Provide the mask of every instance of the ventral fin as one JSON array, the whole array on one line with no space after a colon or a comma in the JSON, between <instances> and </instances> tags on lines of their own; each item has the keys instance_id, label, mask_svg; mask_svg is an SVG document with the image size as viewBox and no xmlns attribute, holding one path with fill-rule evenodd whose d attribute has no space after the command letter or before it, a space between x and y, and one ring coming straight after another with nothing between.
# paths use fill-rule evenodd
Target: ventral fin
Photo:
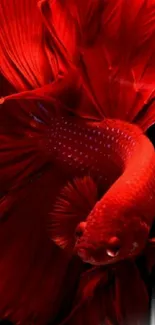
<instances>
[{"instance_id":1,"label":"ventral fin","mask_svg":"<svg viewBox=\"0 0 155 325\"><path fill-rule=\"evenodd\" d=\"M71 253L76 241L76 230L79 223L85 220L94 206L97 200L98 193L97 192L97 186L91 177L87 176L83 178L76 178L71 182L66 185L63 189L55 204L55 206L52 213L49 214L49 231L50 237L56 244L62 248L67 250Z\"/></svg>"}]
</instances>

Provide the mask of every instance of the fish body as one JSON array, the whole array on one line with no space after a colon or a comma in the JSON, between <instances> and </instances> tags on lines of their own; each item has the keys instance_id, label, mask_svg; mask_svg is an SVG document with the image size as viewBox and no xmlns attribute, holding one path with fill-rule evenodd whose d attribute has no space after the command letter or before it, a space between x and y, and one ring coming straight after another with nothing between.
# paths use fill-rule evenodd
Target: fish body
<instances>
[{"instance_id":1,"label":"fish body","mask_svg":"<svg viewBox=\"0 0 155 325\"><path fill-rule=\"evenodd\" d=\"M95 264L105 264L117 261L121 259L131 257L142 251L146 242L151 225L153 221L155 208L154 201L154 179L155 167L154 149L152 144L143 133L143 130L136 125L117 119L105 119L99 122L87 119L80 118L75 115L69 116L68 112L64 110L64 105L59 109L51 113L48 108L46 113L40 114L44 116L47 115L40 124L37 120L29 122L32 128L34 123L35 133L29 134L31 142L34 142L34 151L39 151L44 161L40 163L51 162L64 171L69 181L77 177L90 176L103 191L103 198L100 198L86 219L83 235L78 240L75 247L76 252L83 260ZM66 88L65 78L60 78L53 87L57 89L56 96L53 102L54 104L60 92L60 99ZM3 101L29 98L30 91L14 95L9 96ZM39 88L32 96L38 97L42 96L43 89ZM68 78L68 89L70 89L71 78ZM118 246L121 247L118 255ZM40 107L37 112L40 113Z\"/></svg>"},{"instance_id":2,"label":"fish body","mask_svg":"<svg viewBox=\"0 0 155 325\"><path fill-rule=\"evenodd\" d=\"M110 120L106 119L102 122L86 122L79 118L71 117L67 118L61 117L59 118L52 118L51 122L45 137L44 151L46 149L52 159L54 158L57 163L63 166L68 174L78 176L82 176L88 173L92 176L98 179L104 179L106 182L107 168L111 168L111 178L115 173L115 169L121 174L128 162L136 150L137 138L143 133L137 126L133 126L127 123L117 120Z\"/></svg>"},{"instance_id":3,"label":"fish body","mask_svg":"<svg viewBox=\"0 0 155 325\"><path fill-rule=\"evenodd\" d=\"M139 127L123 121L106 119L102 122L85 122L80 119L72 117L67 118L62 117L60 118L52 118L50 127L44 145L50 157L62 168L64 168L69 178L76 177L90 176L99 184L103 184L108 190L96 204L87 218L81 235L76 244L76 248L77 252L84 261L94 264L105 264L113 262L119 259L131 256L141 251L145 245L148 234L153 221L155 209L155 182L154 178L155 172L155 156L153 146ZM119 241L119 254L114 254L118 246Z\"/></svg>"}]
</instances>

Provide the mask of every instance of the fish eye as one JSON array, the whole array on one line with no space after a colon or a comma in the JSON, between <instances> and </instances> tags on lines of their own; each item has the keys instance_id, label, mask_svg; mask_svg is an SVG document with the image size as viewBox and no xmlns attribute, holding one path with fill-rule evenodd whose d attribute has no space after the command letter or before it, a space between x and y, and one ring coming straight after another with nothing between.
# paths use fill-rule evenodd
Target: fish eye
<instances>
[{"instance_id":1,"label":"fish eye","mask_svg":"<svg viewBox=\"0 0 155 325\"><path fill-rule=\"evenodd\" d=\"M86 222L81 222L77 227L75 231L75 236L78 240L81 236L82 237L83 234L86 226Z\"/></svg>"},{"instance_id":2,"label":"fish eye","mask_svg":"<svg viewBox=\"0 0 155 325\"><path fill-rule=\"evenodd\" d=\"M119 255L119 249L116 250L108 249L107 248L106 253L109 257L115 257Z\"/></svg>"},{"instance_id":3,"label":"fish eye","mask_svg":"<svg viewBox=\"0 0 155 325\"><path fill-rule=\"evenodd\" d=\"M119 238L117 237L111 237L109 241L108 242L108 248L106 250L106 254L110 257L115 257L119 255L120 247L121 249L121 243Z\"/></svg>"}]
</instances>

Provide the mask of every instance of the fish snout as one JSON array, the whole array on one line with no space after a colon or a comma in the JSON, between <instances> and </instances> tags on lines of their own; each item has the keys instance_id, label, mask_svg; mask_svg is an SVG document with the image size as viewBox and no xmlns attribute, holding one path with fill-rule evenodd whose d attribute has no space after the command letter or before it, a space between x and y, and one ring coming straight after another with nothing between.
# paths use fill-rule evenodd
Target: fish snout
<instances>
[{"instance_id":1,"label":"fish snout","mask_svg":"<svg viewBox=\"0 0 155 325\"><path fill-rule=\"evenodd\" d=\"M89 263L91 259L92 259L94 254L93 255L94 251L94 246L90 243L86 243L88 242L84 240L86 239L82 236L83 234L82 232L81 234L81 229L82 228L78 229L78 236L74 249L74 253L80 257L84 262Z\"/></svg>"},{"instance_id":2,"label":"fish snout","mask_svg":"<svg viewBox=\"0 0 155 325\"><path fill-rule=\"evenodd\" d=\"M77 253L80 258L84 261L90 260L89 259L89 255L87 251L83 248L79 248L78 250L77 248Z\"/></svg>"},{"instance_id":3,"label":"fish snout","mask_svg":"<svg viewBox=\"0 0 155 325\"><path fill-rule=\"evenodd\" d=\"M76 252L77 250L77 255L80 257L83 262L91 264L95 264L95 259L92 253L93 252L93 248L92 250L84 247L79 247L81 246L77 247Z\"/></svg>"},{"instance_id":4,"label":"fish snout","mask_svg":"<svg viewBox=\"0 0 155 325\"><path fill-rule=\"evenodd\" d=\"M88 243L82 240L82 241L77 242L76 246L75 247L76 253L83 261L84 262L92 264L96 264L96 262L98 259L98 257L102 259L104 254L104 251L103 246L100 250L95 244L89 243Z\"/></svg>"}]
</instances>

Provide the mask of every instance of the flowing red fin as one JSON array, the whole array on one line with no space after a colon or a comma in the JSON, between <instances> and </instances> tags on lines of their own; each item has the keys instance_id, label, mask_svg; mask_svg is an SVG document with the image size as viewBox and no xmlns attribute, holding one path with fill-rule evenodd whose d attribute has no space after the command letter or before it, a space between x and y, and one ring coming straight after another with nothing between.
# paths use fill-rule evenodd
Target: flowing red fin
<instances>
[{"instance_id":1,"label":"flowing red fin","mask_svg":"<svg viewBox=\"0 0 155 325\"><path fill-rule=\"evenodd\" d=\"M10 209L14 206L15 203L24 192L24 187L26 186L34 180L37 174L41 171L44 166L46 166L47 160L41 152L37 146L37 139L27 138L29 139L22 139L20 140L17 138L14 139L8 136L1 136L0 161L0 219L5 218L7 213L10 213Z\"/></svg>"},{"instance_id":2,"label":"flowing red fin","mask_svg":"<svg viewBox=\"0 0 155 325\"><path fill-rule=\"evenodd\" d=\"M42 0L38 2L45 26L46 26L45 34L50 40L49 44L46 43L45 49L50 63L51 63L51 68L55 67L55 76L57 75L58 69L64 71L72 66L73 66L73 62L77 62L79 58L77 53L78 35L77 29L75 24L72 15L75 10L75 6L74 1L64 1ZM53 61L54 52L56 60ZM49 32L50 36L47 36ZM50 50L52 46L52 51Z\"/></svg>"},{"instance_id":3,"label":"flowing red fin","mask_svg":"<svg viewBox=\"0 0 155 325\"><path fill-rule=\"evenodd\" d=\"M47 215L55 201L56 195L64 182L63 175L56 167L51 169L46 169L42 176L24 188L24 196L19 197L17 192L16 198L17 198L15 206L6 222L0 223L0 275L2 280L0 284L0 319L8 318L14 324L20 323L27 324L33 323L33 317L36 316L35 324L47 324L51 318L54 321L61 304L65 305L66 301L64 295L66 284L66 279L69 279L69 287L68 292L70 292L72 286L70 272L74 275L72 281L76 284L79 276L78 265L73 262L71 266L63 251L50 242L47 237L46 224ZM73 295L73 290L70 294L70 300ZM0 214L1 212L1 203L0 205Z\"/></svg>"},{"instance_id":4,"label":"flowing red fin","mask_svg":"<svg viewBox=\"0 0 155 325\"><path fill-rule=\"evenodd\" d=\"M42 110L40 110L33 100L37 101L41 101L45 104L47 112L52 115L54 111L58 111L63 110L65 114L70 111L76 112L76 108L80 105L82 93L82 85L80 76L76 69L70 69L67 73L58 76L55 81L38 88L31 90L24 91L17 93L12 94L1 98L0 100L0 104L3 104L13 100L17 101L24 100L24 107L25 113L32 113L41 115ZM31 105L27 105L26 101L31 100L32 104ZM51 104L48 106L47 104Z\"/></svg>"},{"instance_id":5,"label":"flowing red fin","mask_svg":"<svg viewBox=\"0 0 155 325\"><path fill-rule=\"evenodd\" d=\"M77 226L81 221L85 220L91 210L95 204L97 200L97 187L92 178L88 176L80 179L76 178L72 183L68 183L63 189L59 198L58 198L53 211L50 215L49 222L49 233L52 240L59 246L68 250L72 250L75 243L75 231Z\"/></svg>"},{"instance_id":6,"label":"flowing red fin","mask_svg":"<svg viewBox=\"0 0 155 325\"><path fill-rule=\"evenodd\" d=\"M148 309L148 294L146 286L134 262L130 261L120 265L116 270L116 280L115 295L115 299L116 307L118 315L122 317L122 324L130 325L134 320L134 324L141 324L141 321L144 320L147 315Z\"/></svg>"},{"instance_id":7,"label":"flowing red fin","mask_svg":"<svg viewBox=\"0 0 155 325\"><path fill-rule=\"evenodd\" d=\"M74 21L82 36L78 48L80 52L80 65L85 84L89 90L96 104L95 108L96 112L87 110L87 116L91 116L103 118L117 118L131 122L138 123L145 129L149 127L155 120L154 106L153 111L149 112L147 107L143 117L143 121L139 121L139 115L144 109L146 104L150 104L155 97L155 88L154 77L155 73L154 56L155 51L154 40L155 26L154 1L136 0L138 1L131 0L129 5L128 1L119 0L113 1L114 0L104 1L97 1L87 0L83 2L79 0L75 2L70 0L67 4L71 12L74 4L74 8L73 13ZM85 110L83 114L85 117Z\"/></svg>"},{"instance_id":8,"label":"flowing red fin","mask_svg":"<svg viewBox=\"0 0 155 325\"><path fill-rule=\"evenodd\" d=\"M44 49L44 43L43 24L41 15L37 5L37 0L21 0L20 2L17 0L10 0L9 4L4 0L0 1L0 19L1 23L0 28L0 70L14 87L19 90L21 90L39 87L48 81L52 74Z\"/></svg>"},{"instance_id":9,"label":"flowing red fin","mask_svg":"<svg viewBox=\"0 0 155 325\"><path fill-rule=\"evenodd\" d=\"M81 279L78 290L77 295L77 296L79 295L83 300L87 300L93 298L96 288L102 283L102 285L108 283L108 275L107 271L103 271L103 269L96 267L94 267L89 270L83 273Z\"/></svg>"},{"instance_id":10,"label":"flowing red fin","mask_svg":"<svg viewBox=\"0 0 155 325\"><path fill-rule=\"evenodd\" d=\"M89 309L89 304L91 303L94 310L93 311L90 318L89 318L90 313L86 313L85 317L88 317L88 321L89 320L91 319L91 324L96 324L96 322L99 318L99 313L96 312L99 311L94 309L94 304L96 301L95 291L101 284L101 282L103 286L105 284L107 285L108 280L108 276L106 270L105 273L102 269L95 267L83 273L80 280L75 299L73 307L70 314L58 325L74 324L78 318L78 315L82 313L81 312L84 307L85 310L88 306ZM100 305L97 306L99 310ZM96 319L96 317L98 313L98 317ZM78 320L76 324L79 324ZM93 317L93 321L92 322L92 317ZM109 324L111 323L107 323L105 324Z\"/></svg>"},{"instance_id":11,"label":"flowing red fin","mask_svg":"<svg viewBox=\"0 0 155 325\"><path fill-rule=\"evenodd\" d=\"M46 27L45 34L49 31L50 35L50 42L52 49L46 43L46 52L52 68L55 67L55 77L58 73L58 68L63 74L69 69L81 66L81 50L83 43L83 36L88 42L94 38L98 30L99 21L98 14L100 17L101 7L104 3L100 0L87 0L84 2L80 0L76 2L75 0L61 1L43 0L38 2L43 18L44 23ZM92 119L100 119L101 115L96 100L91 91L85 82L83 82L82 92L80 105L74 107L74 113L82 117ZM53 50L56 55L56 63L53 57ZM81 75L85 75L84 70Z\"/></svg>"}]
</instances>

